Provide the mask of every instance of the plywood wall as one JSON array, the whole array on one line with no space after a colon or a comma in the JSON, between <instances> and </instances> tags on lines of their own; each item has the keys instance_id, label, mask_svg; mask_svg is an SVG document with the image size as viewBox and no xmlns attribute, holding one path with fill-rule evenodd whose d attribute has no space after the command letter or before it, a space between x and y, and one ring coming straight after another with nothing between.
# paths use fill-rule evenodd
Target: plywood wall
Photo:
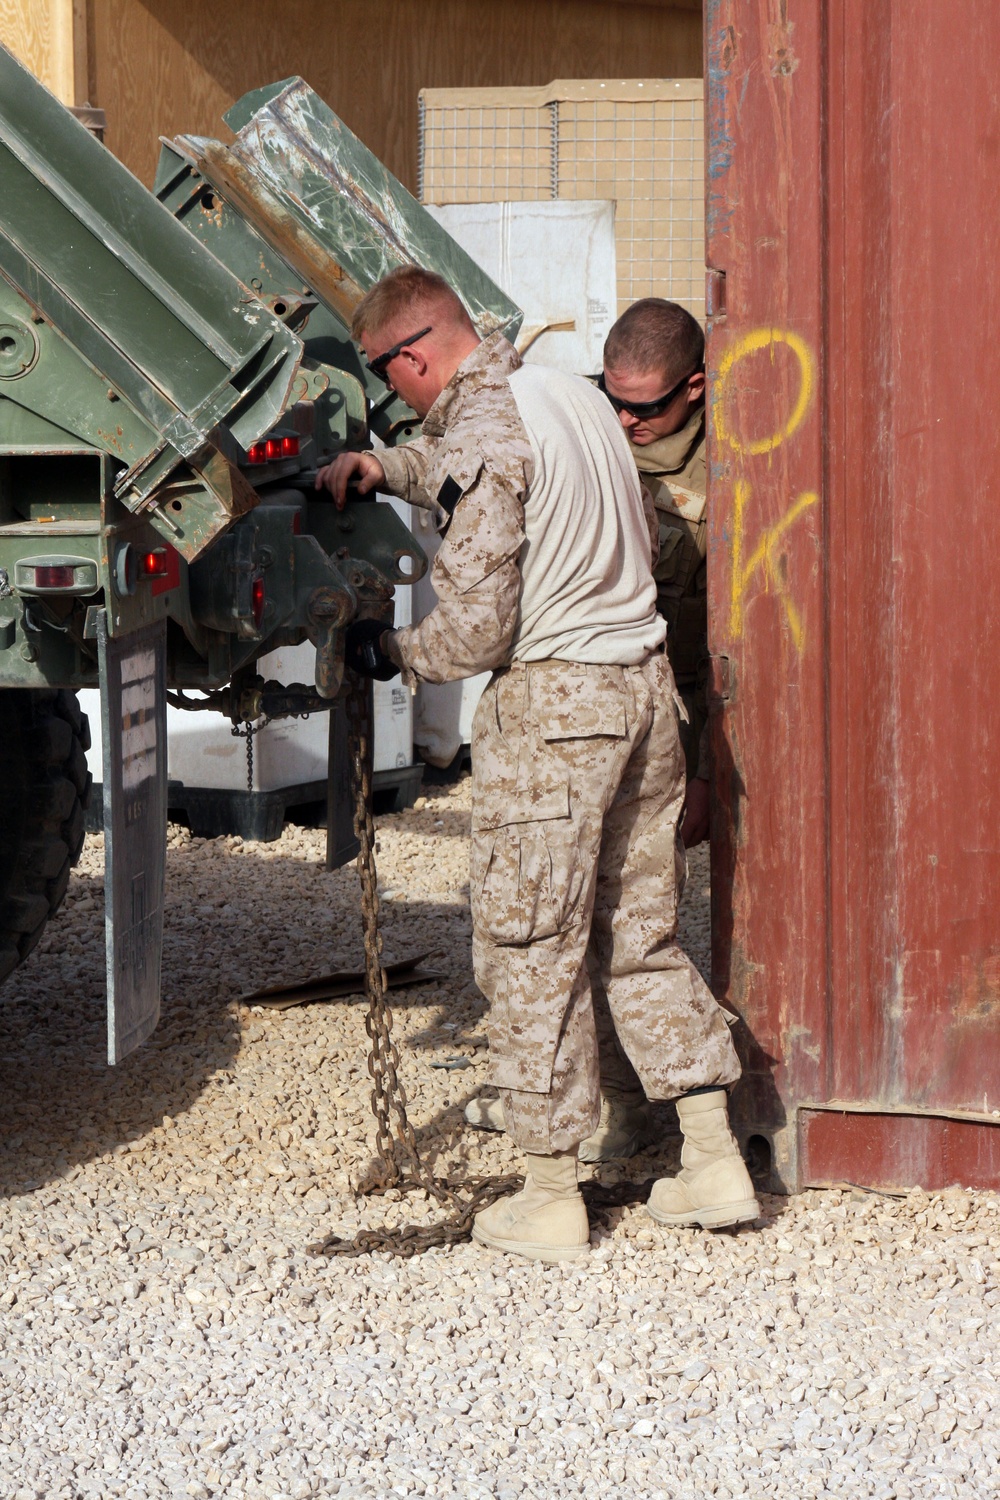
<instances>
[{"instance_id":1,"label":"plywood wall","mask_svg":"<svg viewBox=\"0 0 1000 1500\"><path fill-rule=\"evenodd\" d=\"M66 104L72 106L86 103L89 84L87 44L88 40L87 9L89 0L0 0L0 41Z\"/></svg>"},{"instance_id":2,"label":"plywood wall","mask_svg":"<svg viewBox=\"0 0 1000 1500\"><path fill-rule=\"evenodd\" d=\"M148 184L154 176L159 135L186 132L228 138L219 116L246 89L300 73L413 192L417 187L417 99L420 88L543 84L554 77L700 77L702 65L700 0L342 0L83 0L88 11L94 103L107 113L107 144ZM0 14L12 2L0 0Z\"/></svg>"}]
</instances>

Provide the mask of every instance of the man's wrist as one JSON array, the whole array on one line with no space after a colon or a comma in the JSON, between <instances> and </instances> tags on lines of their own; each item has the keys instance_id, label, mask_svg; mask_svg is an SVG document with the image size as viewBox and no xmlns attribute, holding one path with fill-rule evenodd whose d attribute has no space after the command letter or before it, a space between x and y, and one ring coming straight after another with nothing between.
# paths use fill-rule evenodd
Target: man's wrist
<instances>
[{"instance_id":1,"label":"man's wrist","mask_svg":"<svg viewBox=\"0 0 1000 1500\"><path fill-rule=\"evenodd\" d=\"M383 471L383 478L378 487L381 493L388 493L405 500L409 494L409 476L406 463L399 453L389 449L380 451L376 454Z\"/></svg>"},{"instance_id":2,"label":"man's wrist","mask_svg":"<svg viewBox=\"0 0 1000 1500\"><path fill-rule=\"evenodd\" d=\"M399 651L397 632L387 629L381 633L378 642L380 651L399 668L403 668L405 664Z\"/></svg>"}]
</instances>

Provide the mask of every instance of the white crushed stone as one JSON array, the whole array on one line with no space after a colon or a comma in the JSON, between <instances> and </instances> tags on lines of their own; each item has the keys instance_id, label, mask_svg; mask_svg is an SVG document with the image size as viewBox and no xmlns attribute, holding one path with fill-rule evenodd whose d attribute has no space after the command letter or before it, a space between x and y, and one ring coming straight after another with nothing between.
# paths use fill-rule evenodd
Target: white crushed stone
<instances>
[{"instance_id":1,"label":"white crushed stone","mask_svg":"<svg viewBox=\"0 0 1000 1500\"><path fill-rule=\"evenodd\" d=\"M262 984L360 962L355 872L322 870L323 834L289 827L279 843L204 842L172 829L163 1021L152 1042L115 1071L104 1067L101 840L91 840L63 913L30 963L4 989L0 1139L4 1143L0 1247L0 1494L6 1500L132 1497L453 1497L457 1500L586 1497L944 1500L1000 1494L1000 1396L997 1369L999 1199L984 1192L911 1193L906 1199L833 1191L764 1199L765 1227L735 1236L662 1231L638 1208L616 1212L586 1263L547 1268L466 1245L412 1259L315 1260L304 1247L322 1232L435 1215L419 1202L356 1199L350 1188L371 1160L363 1003L345 1000L281 1013L248 1011L235 997ZM387 957L437 949L447 982L394 996L411 1116L437 1165L504 1171L517 1160L506 1140L465 1130L461 1107L483 1082L482 1005L470 979L467 879L468 783L460 783L381 823ZM706 857L695 854L683 933L696 961L707 962ZM635 1164L640 1178L676 1165L674 1137ZM432 1063L467 1057L468 1068L444 1071Z\"/></svg>"}]
</instances>

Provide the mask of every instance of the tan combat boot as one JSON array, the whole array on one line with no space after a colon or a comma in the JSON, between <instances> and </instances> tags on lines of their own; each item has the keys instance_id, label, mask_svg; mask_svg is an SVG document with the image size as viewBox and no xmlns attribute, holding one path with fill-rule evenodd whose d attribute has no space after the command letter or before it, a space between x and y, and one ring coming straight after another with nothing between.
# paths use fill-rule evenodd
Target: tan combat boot
<instances>
[{"instance_id":1,"label":"tan combat boot","mask_svg":"<svg viewBox=\"0 0 1000 1500\"><path fill-rule=\"evenodd\" d=\"M708 1229L728 1227L757 1219L760 1213L751 1179L729 1126L726 1090L719 1089L675 1101L684 1138L681 1155L682 1170L676 1177L661 1179L654 1184L647 1206L652 1217L660 1223L672 1226L698 1225Z\"/></svg>"},{"instance_id":2,"label":"tan combat boot","mask_svg":"<svg viewBox=\"0 0 1000 1500\"><path fill-rule=\"evenodd\" d=\"M650 1106L641 1090L630 1092L616 1092L602 1091L600 1120L596 1130L579 1148L579 1160L590 1163L630 1157L649 1143L653 1136ZM479 1129L502 1132L507 1128L500 1098L489 1099L479 1096L469 1101L463 1113L467 1122Z\"/></svg>"},{"instance_id":3,"label":"tan combat boot","mask_svg":"<svg viewBox=\"0 0 1000 1500\"><path fill-rule=\"evenodd\" d=\"M528 1154L525 1186L520 1192L499 1200L476 1215L471 1237L479 1243L503 1251L546 1262L573 1260L589 1253L589 1226L586 1209L577 1185L577 1152L569 1152L546 1156Z\"/></svg>"},{"instance_id":4,"label":"tan combat boot","mask_svg":"<svg viewBox=\"0 0 1000 1500\"><path fill-rule=\"evenodd\" d=\"M650 1106L642 1090L626 1091L602 1090L600 1120L594 1133L583 1142L579 1149L579 1160L589 1163L632 1157L654 1138Z\"/></svg>"}]
</instances>

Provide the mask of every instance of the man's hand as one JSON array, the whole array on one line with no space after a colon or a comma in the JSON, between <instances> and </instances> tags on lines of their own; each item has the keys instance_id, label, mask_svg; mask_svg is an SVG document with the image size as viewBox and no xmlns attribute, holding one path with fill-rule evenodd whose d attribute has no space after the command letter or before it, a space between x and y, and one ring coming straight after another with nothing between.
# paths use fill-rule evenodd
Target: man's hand
<instances>
[{"instance_id":1,"label":"man's hand","mask_svg":"<svg viewBox=\"0 0 1000 1500\"><path fill-rule=\"evenodd\" d=\"M370 619L352 621L347 627L345 637L345 664L352 671L361 676L384 681L388 681L399 674L400 669L382 649L382 636L389 634L382 622Z\"/></svg>"},{"instance_id":2,"label":"man's hand","mask_svg":"<svg viewBox=\"0 0 1000 1500\"><path fill-rule=\"evenodd\" d=\"M681 831L682 840L686 848L691 848L703 842L709 836L709 813L710 809L709 782L705 779L696 777L688 782L684 816Z\"/></svg>"},{"instance_id":3,"label":"man's hand","mask_svg":"<svg viewBox=\"0 0 1000 1500\"><path fill-rule=\"evenodd\" d=\"M332 495L338 509L342 509L346 501L348 482L354 474L358 476L357 492L362 495L385 483L386 477L382 464L375 455L369 452L342 452L330 463L316 472L315 489L326 488Z\"/></svg>"}]
</instances>

